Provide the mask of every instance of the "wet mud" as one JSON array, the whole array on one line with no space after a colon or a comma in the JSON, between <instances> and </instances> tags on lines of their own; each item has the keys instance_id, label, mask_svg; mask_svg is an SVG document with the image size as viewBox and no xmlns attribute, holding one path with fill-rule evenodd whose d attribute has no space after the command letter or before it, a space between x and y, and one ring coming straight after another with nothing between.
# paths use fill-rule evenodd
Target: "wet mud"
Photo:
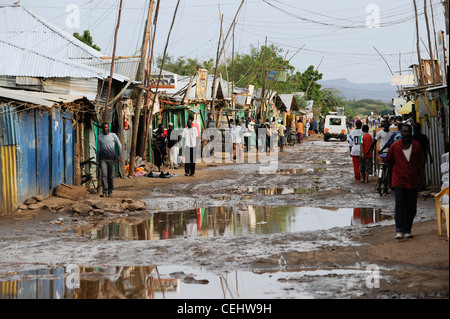
<instances>
[{"instance_id":1,"label":"wet mud","mask_svg":"<svg viewBox=\"0 0 450 319\"><path fill-rule=\"evenodd\" d=\"M199 163L195 177L185 177L177 170L170 170L177 177L162 179L141 177L117 179L114 198L104 199L106 206L123 205L124 199L131 198L145 203L145 210L111 210L105 213L78 215L65 211L46 210L22 212L0 218L0 272L1 298L87 298L91 299L110 298L258 298L328 299L333 298L448 298L448 239L437 236L434 202L431 196L419 195L418 212L414 228L415 238L395 241L393 214L394 195L381 196L374 191L375 176L367 185L355 182L346 143L328 142L313 138L278 154L277 168L271 173L261 174L258 163ZM44 201L48 207L77 204L63 199L51 198ZM90 194L91 200L99 200L98 196Z\"/></svg>"}]
</instances>

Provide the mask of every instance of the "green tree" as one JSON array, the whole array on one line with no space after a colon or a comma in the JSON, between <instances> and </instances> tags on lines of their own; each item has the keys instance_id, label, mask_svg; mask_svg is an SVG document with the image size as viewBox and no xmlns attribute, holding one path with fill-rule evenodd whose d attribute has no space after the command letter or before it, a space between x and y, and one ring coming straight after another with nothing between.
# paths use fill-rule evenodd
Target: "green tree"
<instances>
[{"instance_id":1,"label":"green tree","mask_svg":"<svg viewBox=\"0 0 450 319\"><path fill-rule=\"evenodd\" d=\"M85 30L83 33L83 35L81 35L78 33L77 32L73 33L73 36L81 41L86 44L98 51L101 51L101 48L97 46L97 45L93 43L93 39L91 35L89 30Z\"/></svg>"},{"instance_id":2,"label":"green tree","mask_svg":"<svg viewBox=\"0 0 450 319\"><path fill-rule=\"evenodd\" d=\"M205 61L200 62L196 57L195 59L189 58L185 59L179 56L176 60L174 57L167 55L164 62L164 70L181 75L185 76L192 75L196 75L197 67L201 69L206 69L209 73L213 72L214 61L212 59ZM156 64L158 68L161 68L163 60L161 55L156 58Z\"/></svg>"}]
</instances>

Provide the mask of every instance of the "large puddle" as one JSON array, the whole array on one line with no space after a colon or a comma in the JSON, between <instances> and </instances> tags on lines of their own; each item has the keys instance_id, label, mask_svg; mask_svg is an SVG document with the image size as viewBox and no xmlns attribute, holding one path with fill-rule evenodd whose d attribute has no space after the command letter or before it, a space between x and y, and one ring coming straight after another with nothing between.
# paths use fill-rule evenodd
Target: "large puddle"
<instances>
[{"instance_id":1,"label":"large puddle","mask_svg":"<svg viewBox=\"0 0 450 319\"><path fill-rule=\"evenodd\" d=\"M353 286L364 286L367 273L364 269L356 269L308 270L292 272L258 273L247 271L232 272L221 274L214 274L199 268L168 266L149 266L113 267L104 268L94 267L79 267L75 265L68 265L64 267L53 267L10 273L0 274L0 299L265 299L286 298L307 299L316 298L318 293L325 297L333 291L333 285L338 287L343 285L348 287L351 280ZM313 286L312 281L322 282L323 288Z\"/></svg>"},{"instance_id":2,"label":"large puddle","mask_svg":"<svg viewBox=\"0 0 450 319\"><path fill-rule=\"evenodd\" d=\"M337 208L260 206L230 207L224 206L222 207L210 207L184 211L164 212L158 212L146 217L125 217L87 227L80 227L75 230L79 235L93 239L128 240L155 240L194 237L236 236L256 234L271 234L331 229L335 227L358 226L379 222L393 217L382 214L380 209L366 208Z\"/></svg>"}]
</instances>

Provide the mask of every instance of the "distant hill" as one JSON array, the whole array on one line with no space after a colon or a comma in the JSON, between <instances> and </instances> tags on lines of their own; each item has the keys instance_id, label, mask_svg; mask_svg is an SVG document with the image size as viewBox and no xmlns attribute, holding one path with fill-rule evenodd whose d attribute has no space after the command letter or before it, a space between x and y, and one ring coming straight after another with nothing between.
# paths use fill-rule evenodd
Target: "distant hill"
<instances>
[{"instance_id":1,"label":"distant hill","mask_svg":"<svg viewBox=\"0 0 450 319\"><path fill-rule=\"evenodd\" d=\"M353 83L344 78L340 79L321 81L317 82L322 85L322 88L331 88L339 90L344 97L348 100L359 100L368 98L369 99L380 100L384 102L392 102L392 98L399 96L396 91L398 87L393 86L389 83L363 83L361 84Z\"/></svg>"}]
</instances>

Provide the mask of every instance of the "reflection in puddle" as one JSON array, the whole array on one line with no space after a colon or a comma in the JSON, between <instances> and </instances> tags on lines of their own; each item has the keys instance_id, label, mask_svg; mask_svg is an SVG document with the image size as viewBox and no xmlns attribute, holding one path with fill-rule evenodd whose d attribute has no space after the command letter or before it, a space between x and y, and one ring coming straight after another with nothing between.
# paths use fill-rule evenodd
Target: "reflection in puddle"
<instances>
[{"instance_id":1,"label":"reflection in puddle","mask_svg":"<svg viewBox=\"0 0 450 319\"><path fill-rule=\"evenodd\" d=\"M301 174L317 172L326 171L333 171L337 169L335 168L327 168L321 167L319 168L312 168L304 169L306 168L298 169L278 169L276 172L276 174L281 175L288 175Z\"/></svg>"},{"instance_id":2,"label":"reflection in puddle","mask_svg":"<svg viewBox=\"0 0 450 319\"><path fill-rule=\"evenodd\" d=\"M239 188L232 191L234 193L245 193L247 197L250 198L254 195L276 195L299 194L305 194L314 193L319 191L319 187L313 188L301 188L279 187L261 188L257 187L253 188L252 186L248 188Z\"/></svg>"},{"instance_id":3,"label":"reflection in puddle","mask_svg":"<svg viewBox=\"0 0 450 319\"><path fill-rule=\"evenodd\" d=\"M79 228L75 230L78 234L94 239L127 240L152 240L194 237L240 236L254 234L270 234L330 229L334 227L340 227L364 225L392 218L382 214L380 209L366 208L335 208L303 207L249 206L239 211L237 207L225 207L211 207L192 210L172 212L159 212L145 218L122 218L87 228Z\"/></svg>"},{"instance_id":4,"label":"reflection in puddle","mask_svg":"<svg viewBox=\"0 0 450 319\"><path fill-rule=\"evenodd\" d=\"M334 284L340 284L338 280L349 276L361 284L365 283L364 271L356 269L308 270L294 272L258 273L247 271L229 272L222 274L214 274L198 268L171 266L131 266L102 268L98 267L79 267L72 264L65 267L61 267L38 269L19 272L0 274L0 299L238 299L293 298L314 299L315 287L312 281L317 280L329 289Z\"/></svg>"}]
</instances>

